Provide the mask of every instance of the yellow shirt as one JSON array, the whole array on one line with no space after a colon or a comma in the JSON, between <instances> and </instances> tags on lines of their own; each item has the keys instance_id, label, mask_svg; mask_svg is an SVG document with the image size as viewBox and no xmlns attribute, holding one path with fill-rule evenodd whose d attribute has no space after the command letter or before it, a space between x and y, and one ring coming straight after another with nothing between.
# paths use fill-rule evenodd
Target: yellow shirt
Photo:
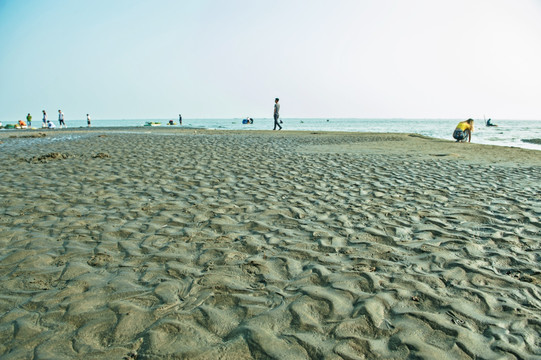
<instances>
[{"instance_id":1,"label":"yellow shirt","mask_svg":"<svg viewBox=\"0 0 541 360\"><path fill-rule=\"evenodd\" d=\"M473 123L471 126L468 122L464 121L462 122L461 122L457 125L456 129L459 129L463 131L468 130L471 132L473 132Z\"/></svg>"}]
</instances>

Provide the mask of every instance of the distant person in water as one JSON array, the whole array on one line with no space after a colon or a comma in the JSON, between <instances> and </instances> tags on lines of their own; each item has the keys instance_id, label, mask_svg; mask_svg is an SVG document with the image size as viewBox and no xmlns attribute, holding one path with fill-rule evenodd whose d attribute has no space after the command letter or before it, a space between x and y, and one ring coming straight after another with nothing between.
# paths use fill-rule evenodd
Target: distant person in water
<instances>
[{"instance_id":1,"label":"distant person in water","mask_svg":"<svg viewBox=\"0 0 541 360\"><path fill-rule=\"evenodd\" d=\"M48 127L47 120L47 115L45 110L42 110L43 116L42 122L43 120L42 127L44 128Z\"/></svg>"},{"instance_id":2,"label":"distant person in water","mask_svg":"<svg viewBox=\"0 0 541 360\"><path fill-rule=\"evenodd\" d=\"M273 118L274 116L274 126L273 130L276 130L277 126L279 129L277 130L281 130L282 128L281 124L280 126L281 121L279 121L279 113L280 109L279 98L275 98L274 113Z\"/></svg>"},{"instance_id":3,"label":"distant person in water","mask_svg":"<svg viewBox=\"0 0 541 360\"><path fill-rule=\"evenodd\" d=\"M462 142L466 140L467 137L469 143L470 141L471 143L471 134L474 130L474 120L470 118L468 120L460 122L457 126L453 134L453 138L458 142Z\"/></svg>"},{"instance_id":4,"label":"distant person in water","mask_svg":"<svg viewBox=\"0 0 541 360\"><path fill-rule=\"evenodd\" d=\"M31 125L32 117L30 113L28 113L27 117L26 115L27 124L28 128L31 128Z\"/></svg>"},{"instance_id":5,"label":"distant person in water","mask_svg":"<svg viewBox=\"0 0 541 360\"><path fill-rule=\"evenodd\" d=\"M182 125L182 117L180 113L179 116L179 125Z\"/></svg>"},{"instance_id":6,"label":"distant person in water","mask_svg":"<svg viewBox=\"0 0 541 360\"><path fill-rule=\"evenodd\" d=\"M87 126L90 127L91 127L91 119L89 115L90 114L86 114L87 118Z\"/></svg>"},{"instance_id":7,"label":"distant person in water","mask_svg":"<svg viewBox=\"0 0 541 360\"><path fill-rule=\"evenodd\" d=\"M59 116L58 121L59 119L59 127L62 128L63 126L67 128L67 126L65 124L64 117L64 113L60 110L58 110Z\"/></svg>"}]
</instances>

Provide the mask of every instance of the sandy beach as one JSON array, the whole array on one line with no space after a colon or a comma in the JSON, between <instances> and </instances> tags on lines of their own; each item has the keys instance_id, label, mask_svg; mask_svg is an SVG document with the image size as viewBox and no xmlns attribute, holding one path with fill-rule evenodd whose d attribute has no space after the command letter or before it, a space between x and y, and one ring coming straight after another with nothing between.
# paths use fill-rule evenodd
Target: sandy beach
<instances>
[{"instance_id":1,"label":"sandy beach","mask_svg":"<svg viewBox=\"0 0 541 360\"><path fill-rule=\"evenodd\" d=\"M437 359L541 359L541 151L454 142L404 134L188 130L166 129L107 129L0 132L0 359L7 359Z\"/></svg>"}]
</instances>

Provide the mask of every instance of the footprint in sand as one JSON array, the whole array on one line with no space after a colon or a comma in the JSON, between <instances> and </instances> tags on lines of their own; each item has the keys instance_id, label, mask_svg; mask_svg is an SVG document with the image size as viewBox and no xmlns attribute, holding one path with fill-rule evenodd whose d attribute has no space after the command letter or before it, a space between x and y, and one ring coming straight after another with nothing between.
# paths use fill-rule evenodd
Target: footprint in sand
<instances>
[{"instance_id":1,"label":"footprint in sand","mask_svg":"<svg viewBox=\"0 0 541 360\"><path fill-rule=\"evenodd\" d=\"M93 255L91 259L87 261L88 264L95 267L100 267L105 265L108 263L112 262L113 258L112 256L104 253L98 253L94 255Z\"/></svg>"}]
</instances>

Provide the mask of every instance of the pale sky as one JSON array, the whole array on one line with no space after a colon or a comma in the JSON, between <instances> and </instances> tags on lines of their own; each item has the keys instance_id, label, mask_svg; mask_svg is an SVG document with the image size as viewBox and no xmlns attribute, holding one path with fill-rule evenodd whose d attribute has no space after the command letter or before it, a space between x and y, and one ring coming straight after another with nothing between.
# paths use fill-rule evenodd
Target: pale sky
<instances>
[{"instance_id":1,"label":"pale sky","mask_svg":"<svg viewBox=\"0 0 541 360\"><path fill-rule=\"evenodd\" d=\"M438 118L482 118L483 114L496 119L541 119L541 0L170 0L141 1L135 0L0 0L0 121L7 122L23 118L29 112L38 120L42 109L53 115L61 108L69 119L83 119L88 112L95 119L170 118L181 112L184 118L272 117L274 97L281 98L281 117Z\"/></svg>"}]
</instances>

